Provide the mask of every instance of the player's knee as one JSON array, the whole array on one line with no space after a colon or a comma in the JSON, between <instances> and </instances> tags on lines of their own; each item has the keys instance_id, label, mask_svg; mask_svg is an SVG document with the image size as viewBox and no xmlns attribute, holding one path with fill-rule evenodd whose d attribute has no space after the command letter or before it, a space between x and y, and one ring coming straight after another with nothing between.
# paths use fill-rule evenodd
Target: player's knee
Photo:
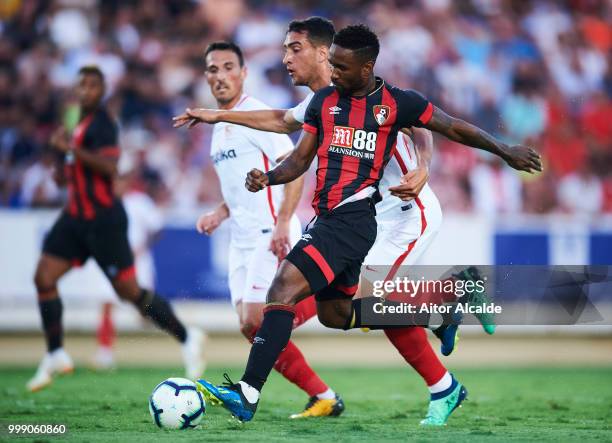
<instances>
[{"instance_id":1,"label":"player's knee","mask_svg":"<svg viewBox=\"0 0 612 443\"><path fill-rule=\"evenodd\" d=\"M312 293L308 283L303 276L301 272L297 267L287 260L283 260L271 285L267 295L267 303L276 303L288 305L294 305L304 298Z\"/></svg>"},{"instance_id":2,"label":"player's knee","mask_svg":"<svg viewBox=\"0 0 612 443\"><path fill-rule=\"evenodd\" d=\"M136 302L138 300L141 290L135 282L130 281L118 280L114 280L112 283L116 293L118 297L124 300L132 302Z\"/></svg>"},{"instance_id":3,"label":"player's knee","mask_svg":"<svg viewBox=\"0 0 612 443\"><path fill-rule=\"evenodd\" d=\"M51 273L47 271L44 267L39 266L36 271L34 277L34 281L37 292L39 298L44 298L45 294L52 292L54 292L58 280L54 278Z\"/></svg>"},{"instance_id":4,"label":"player's knee","mask_svg":"<svg viewBox=\"0 0 612 443\"><path fill-rule=\"evenodd\" d=\"M279 303L289 305L295 305L297 302L297 291L295 291L289 279L285 276L281 274L276 276L267 294L267 303Z\"/></svg>"}]
</instances>

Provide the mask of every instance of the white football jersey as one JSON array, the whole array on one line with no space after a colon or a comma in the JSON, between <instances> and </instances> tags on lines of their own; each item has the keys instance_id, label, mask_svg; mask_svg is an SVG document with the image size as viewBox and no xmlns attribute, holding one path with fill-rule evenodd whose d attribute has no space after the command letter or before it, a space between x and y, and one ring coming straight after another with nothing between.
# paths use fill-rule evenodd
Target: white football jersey
<instances>
[{"instance_id":1,"label":"white football jersey","mask_svg":"<svg viewBox=\"0 0 612 443\"><path fill-rule=\"evenodd\" d=\"M400 131L398 134L396 152L390 160L385 168L382 178L379 185L379 190L383 200L376 205L377 219L386 219L396 217L401 217L401 208L410 207L410 202L405 202L391 195L387 188L400 184L400 179L407 171L414 170L417 166L416 154L414 145L411 139ZM294 107L290 109L295 120L301 123L304 123L306 109L314 94L312 91L304 100ZM428 184L425 185L421 192L433 193Z\"/></svg>"},{"instance_id":2,"label":"white football jersey","mask_svg":"<svg viewBox=\"0 0 612 443\"><path fill-rule=\"evenodd\" d=\"M383 200L376 205L377 217L380 220L391 219L395 217L401 217L401 212L411 209L412 206L410 201L406 202L392 195L387 188L401 184L400 180L406 172L416 169L418 165L416 149L410 137L399 131L397 138L396 151L385 168L383 177L380 182L380 192ZM420 192L419 197L436 198L428 183L426 183Z\"/></svg>"},{"instance_id":3,"label":"white football jersey","mask_svg":"<svg viewBox=\"0 0 612 443\"><path fill-rule=\"evenodd\" d=\"M283 196L283 186L272 186L256 193L249 192L245 187L245 179L249 171L254 168L266 172L276 166L278 158L293 149L293 144L287 135L266 132L228 123L219 123L214 126L210 154L220 181L222 194L230 212L231 242L236 246L249 245L257 235L272 229L275 225L277 213ZM242 111L270 109L267 105L247 95L243 95L238 103L233 109Z\"/></svg>"}]
</instances>

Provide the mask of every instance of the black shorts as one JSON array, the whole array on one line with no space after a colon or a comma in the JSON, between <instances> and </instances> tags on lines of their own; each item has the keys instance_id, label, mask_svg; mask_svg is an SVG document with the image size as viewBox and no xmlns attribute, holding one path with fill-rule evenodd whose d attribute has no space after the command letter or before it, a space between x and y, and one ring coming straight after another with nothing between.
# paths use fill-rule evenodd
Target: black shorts
<instances>
[{"instance_id":1,"label":"black shorts","mask_svg":"<svg viewBox=\"0 0 612 443\"><path fill-rule=\"evenodd\" d=\"M126 278L134 275L134 260L132 251L128 241L127 232L128 224L126 212L121 202L117 201L110 208L99 210L94 220L86 220L73 217L63 211L45 238L43 245L43 253L64 259L76 266L84 264L89 257L93 257L108 278L112 280Z\"/></svg>"},{"instance_id":2,"label":"black shorts","mask_svg":"<svg viewBox=\"0 0 612 443\"><path fill-rule=\"evenodd\" d=\"M300 270L310 285L311 290L318 301L350 297L356 293L359 280L361 265L376 238L377 227L375 217L374 203L370 198L345 204L324 215L319 216L312 227L307 231L289 253L287 259Z\"/></svg>"}]
</instances>

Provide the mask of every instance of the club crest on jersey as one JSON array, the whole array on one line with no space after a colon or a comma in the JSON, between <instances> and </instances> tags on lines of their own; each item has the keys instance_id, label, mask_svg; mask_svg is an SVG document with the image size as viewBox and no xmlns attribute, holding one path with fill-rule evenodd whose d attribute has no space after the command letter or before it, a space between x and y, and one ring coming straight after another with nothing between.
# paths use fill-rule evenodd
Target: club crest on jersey
<instances>
[{"instance_id":1,"label":"club crest on jersey","mask_svg":"<svg viewBox=\"0 0 612 443\"><path fill-rule=\"evenodd\" d=\"M386 122L390 115L390 107L386 105L376 105L374 106L373 107L373 111L376 122L381 126Z\"/></svg>"}]
</instances>

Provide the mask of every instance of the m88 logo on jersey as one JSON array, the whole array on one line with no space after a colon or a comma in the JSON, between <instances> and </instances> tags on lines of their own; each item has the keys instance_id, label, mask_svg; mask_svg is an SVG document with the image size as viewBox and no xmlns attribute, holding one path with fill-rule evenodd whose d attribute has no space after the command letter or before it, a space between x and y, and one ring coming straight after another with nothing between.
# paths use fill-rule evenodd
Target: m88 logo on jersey
<instances>
[{"instance_id":1,"label":"m88 logo on jersey","mask_svg":"<svg viewBox=\"0 0 612 443\"><path fill-rule=\"evenodd\" d=\"M377 132L360 129L355 130L355 128L342 126L334 126L332 139L330 144L334 146L345 148L351 148L359 150L365 150L370 152L374 152L376 147Z\"/></svg>"}]
</instances>

